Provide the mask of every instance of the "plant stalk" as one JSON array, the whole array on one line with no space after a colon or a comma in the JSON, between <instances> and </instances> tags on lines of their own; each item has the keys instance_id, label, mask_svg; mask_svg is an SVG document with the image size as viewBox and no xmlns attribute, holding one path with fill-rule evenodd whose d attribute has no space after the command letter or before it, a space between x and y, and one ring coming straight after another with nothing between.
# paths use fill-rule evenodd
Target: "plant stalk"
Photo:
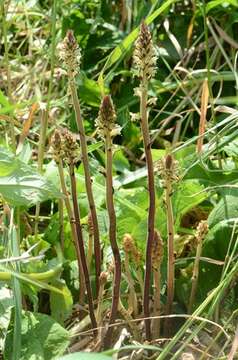
<instances>
[{"instance_id":1,"label":"plant stalk","mask_svg":"<svg viewBox=\"0 0 238 360\"><path fill-rule=\"evenodd\" d=\"M141 128L142 132L145 152L147 169L148 177L148 181L149 203L147 236L146 257L145 271L144 286L144 295L143 302L145 322L146 339L151 341L151 327L149 303L150 299L150 288L151 270L152 264L151 259L152 249L152 245L154 237L155 208L155 195L154 174L153 163L151 151L151 145L150 141L148 121L147 114L147 90L148 85L146 80L143 80L141 88L140 105Z\"/></svg>"},{"instance_id":2,"label":"plant stalk","mask_svg":"<svg viewBox=\"0 0 238 360\"><path fill-rule=\"evenodd\" d=\"M125 269L125 273L127 280L129 289L128 304L128 312L129 314L133 314L136 316L138 313L138 307L137 298L135 290L135 286L133 278L130 271L129 262L129 253L126 251L124 251L125 259L124 263Z\"/></svg>"},{"instance_id":3,"label":"plant stalk","mask_svg":"<svg viewBox=\"0 0 238 360\"><path fill-rule=\"evenodd\" d=\"M105 139L106 163L106 201L109 218L109 237L114 258L114 263L115 267L114 274L113 290L111 310L109 325L113 324L116 318L120 297L120 291L121 269L121 262L119 248L117 244L116 235L116 218L114 206L113 195L114 190L113 189L112 163L113 156L112 149L112 139L110 134L108 130ZM104 347L106 348L110 347L112 338L112 329L109 327L105 336L104 341Z\"/></svg>"},{"instance_id":4,"label":"plant stalk","mask_svg":"<svg viewBox=\"0 0 238 360\"><path fill-rule=\"evenodd\" d=\"M58 169L62 191L64 195L64 200L70 223L71 231L74 244L76 252L77 261L78 263L79 281L80 287L79 300L79 304L83 304L84 300L85 288L85 284L83 275L83 271L79 246L77 234L76 230L75 221L73 210L72 210L68 191L65 182L63 166L62 161L61 159L58 159L57 166L58 164Z\"/></svg>"},{"instance_id":5,"label":"plant stalk","mask_svg":"<svg viewBox=\"0 0 238 360\"><path fill-rule=\"evenodd\" d=\"M199 239L199 241L197 247L196 254L193 271L192 280L192 286L189 303L188 308L188 314L191 314L192 312L194 302L197 289L198 280L199 270L199 265L202 249L202 239Z\"/></svg>"},{"instance_id":6,"label":"plant stalk","mask_svg":"<svg viewBox=\"0 0 238 360\"><path fill-rule=\"evenodd\" d=\"M98 221L97 217L96 210L92 188L92 184L90 172L87 145L84 127L81 115L80 105L75 84L74 79L71 75L70 78L70 88L75 111L77 124L79 132L81 152L81 157L84 169L85 181L86 189L90 210L93 225L94 233L94 247L96 278L96 290L97 296L99 289L99 279L101 271L101 254L100 239Z\"/></svg>"},{"instance_id":7,"label":"plant stalk","mask_svg":"<svg viewBox=\"0 0 238 360\"><path fill-rule=\"evenodd\" d=\"M174 223L172 203L171 199L172 193L172 185L170 180L168 179L166 184L165 191L165 199L167 211L167 224L168 242L167 247L168 245L168 254L167 277L167 302L165 310L165 315L170 315L172 311L172 308L174 296L174 268L175 270L174 261ZM165 333L169 336L171 329L171 320L168 318L166 318L165 323Z\"/></svg>"},{"instance_id":8,"label":"plant stalk","mask_svg":"<svg viewBox=\"0 0 238 360\"><path fill-rule=\"evenodd\" d=\"M85 252L84 245L82 230L80 219L79 207L78 205L76 185L76 181L74 169L74 165L72 162L69 166L71 185L72 196L74 212L75 221L76 229L78 240L78 244L82 266L87 293L88 301L89 313L91 321L92 326L95 330L94 332L96 336L96 332L97 324L96 318L94 313L93 300L92 291L90 281L89 273L87 265L87 261Z\"/></svg>"},{"instance_id":9,"label":"plant stalk","mask_svg":"<svg viewBox=\"0 0 238 360\"><path fill-rule=\"evenodd\" d=\"M161 276L160 267L156 269L153 269L154 281L154 312L155 316L160 316L161 314L161 301L160 294L161 288L160 284L161 280ZM153 329L153 337L154 339L158 339L160 336L160 319L159 317L155 319L154 318L152 327Z\"/></svg>"}]
</instances>

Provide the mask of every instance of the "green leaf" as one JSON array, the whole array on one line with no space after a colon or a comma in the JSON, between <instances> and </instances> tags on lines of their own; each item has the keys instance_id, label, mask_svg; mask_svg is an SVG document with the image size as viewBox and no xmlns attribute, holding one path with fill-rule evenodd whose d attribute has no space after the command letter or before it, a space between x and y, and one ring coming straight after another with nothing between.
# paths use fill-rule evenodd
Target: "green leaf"
<instances>
[{"instance_id":1,"label":"green leaf","mask_svg":"<svg viewBox=\"0 0 238 360\"><path fill-rule=\"evenodd\" d=\"M3 288L0 288L0 327L1 331L0 348L4 347L3 346L2 342L5 337L6 336L11 317L11 308L12 308L14 304L14 300L13 296L12 291L5 287L1 287Z\"/></svg>"},{"instance_id":2,"label":"green leaf","mask_svg":"<svg viewBox=\"0 0 238 360\"><path fill-rule=\"evenodd\" d=\"M7 150L3 148L0 148L0 195L8 202L14 206L31 206L36 203L41 202L51 198L58 198L62 196L55 186L47 180L31 167L20 160Z\"/></svg>"},{"instance_id":3,"label":"green leaf","mask_svg":"<svg viewBox=\"0 0 238 360\"><path fill-rule=\"evenodd\" d=\"M223 7L224 8L229 6L230 5L235 6L233 7L238 7L238 1L236 0L225 0L227 1L221 0L212 0L214 1L209 1L207 5L206 6L206 13L207 13L212 9L218 6L222 5Z\"/></svg>"},{"instance_id":4,"label":"green leaf","mask_svg":"<svg viewBox=\"0 0 238 360\"><path fill-rule=\"evenodd\" d=\"M235 221L238 217L238 205L237 196L229 195L224 195L222 198L214 208L210 214L208 218L208 223L210 228L211 228L220 223L223 222L223 227L224 225L224 221L229 220Z\"/></svg>"},{"instance_id":5,"label":"green leaf","mask_svg":"<svg viewBox=\"0 0 238 360\"><path fill-rule=\"evenodd\" d=\"M178 226L180 222L182 216L185 214L191 209L203 201L207 198L208 194L207 192L203 192L201 191L205 188L201 185L200 185L198 181L194 180L186 180L179 185L178 190L174 193L173 200L174 216L176 220L176 225Z\"/></svg>"},{"instance_id":6,"label":"green leaf","mask_svg":"<svg viewBox=\"0 0 238 360\"><path fill-rule=\"evenodd\" d=\"M91 79L87 78L86 74L82 72L81 71L80 76L78 82L77 82L79 94L80 99L87 104L94 107L98 108L100 104L101 100L101 95L99 86L97 82ZM104 89L104 92L107 92L107 89Z\"/></svg>"},{"instance_id":7,"label":"green leaf","mask_svg":"<svg viewBox=\"0 0 238 360\"><path fill-rule=\"evenodd\" d=\"M71 293L65 283L61 281L57 280L56 280L51 284L53 285L62 291L62 294L57 293L53 292L50 293L50 298L51 316L62 325L64 324L64 321L70 313L72 308L73 302L72 296Z\"/></svg>"},{"instance_id":8,"label":"green leaf","mask_svg":"<svg viewBox=\"0 0 238 360\"><path fill-rule=\"evenodd\" d=\"M22 312L22 345L21 349L20 360L24 360L28 359L35 360L51 360L56 359L64 353L69 343L69 333L63 327L50 317L48 315L28 312ZM13 325L12 321L7 335L4 352L5 359L11 359L13 335Z\"/></svg>"},{"instance_id":9,"label":"green leaf","mask_svg":"<svg viewBox=\"0 0 238 360\"><path fill-rule=\"evenodd\" d=\"M69 354L58 359L61 360L109 360L113 358L99 353L94 353L76 352L78 353Z\"/></svg>"}]
</instances>

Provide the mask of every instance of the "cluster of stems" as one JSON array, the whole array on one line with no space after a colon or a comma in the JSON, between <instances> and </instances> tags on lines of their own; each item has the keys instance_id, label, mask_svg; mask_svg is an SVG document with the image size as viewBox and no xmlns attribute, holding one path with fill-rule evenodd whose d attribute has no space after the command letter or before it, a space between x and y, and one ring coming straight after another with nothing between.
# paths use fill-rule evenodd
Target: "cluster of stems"
<instances>
[{"instance_id":1,"label":"cluster of stems","mask_svg":"<svg viewBox=\"0 0 238 360\"><path fill-rule=\"evenodd\" d=\"M151 149L151 142L149 130L147 111L148 91L148 83L155 73L156 65L156 56L150 32L147 25L143 22L140 28L140 32L136 44L134 54L134 62L139 74L140 84L138 93L140 98L140 116L141 128L143 139L146 161L148 177L148 187L149 199L148 220L146 253L144 286L143 307L144 311L145 323L146 339L151 340L151 322L149 318L150 316L150 286L152 263L151 259L152 251L152 247L154 239L155 215L155 194L154 171Z\"/></svg>"},{"instance_id":2,"label":"cluster of stems","mask_svg":"<svg viewBox=\"0 0 238 360\"><path fill-rule=\"evenodd\" d=\"M52 146L54 154L54 158L57 164L61 185L62 191L64 195L64 200L71 226L72 236L74 241L78 263L79 271L81 293L80 298L81 304L84 296L84 283L86 288L88 300L89 312L92 326L95 330L97 326L96 318L94 313L93 298L86 256L84 247L84 243L78 202L75 173L75 165L78 159L77 148L76 142L70 133L66 131L62 133L55 131L54 135L52 138ZM71 200L66 186L62 158L68 164L71 186L72 200L73 208L71 205Z\"/></svg>"},{"instance_id":3,"label":"cluster of stems","mask_svg":"<svg viewBox=\"0 0 238 360\"><path fill-rule=\"evenodd\" d=\"M90 172L88 154L87 144L84 127L83 120L81 114L80 103L78 98L76 85L75 81L75 77L80 63L80 51L72 30L69 30L66 35L65 39L60 46L60 56L64 63L67 70L69 81L69 86L73 104L75 112L76 120L78 128L80 140L81 154L81 158L84 168L85 182L87 195L90 211L93 226L94 236L94 253L95 257L96 279L96 289L97 295L99 290L99 279L101 271L101 253L100 238L98 222L94 198L92 188L92 182Z\"/></svg>"}]
</instances>

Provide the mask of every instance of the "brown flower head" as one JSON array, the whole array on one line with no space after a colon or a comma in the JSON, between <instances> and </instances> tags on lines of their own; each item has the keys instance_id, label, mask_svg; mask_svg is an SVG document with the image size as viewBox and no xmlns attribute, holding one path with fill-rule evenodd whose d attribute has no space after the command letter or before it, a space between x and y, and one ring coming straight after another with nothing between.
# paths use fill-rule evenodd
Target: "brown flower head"
<instances>
[{"instance_id":1,"label":"brown flower head","mask_svg":"<svg viewBox=\"0 0 238 360\"><path fill-rule=\"evenodd\" d=\"M63 62L67 70L68 74L72 77L76 76L80 64L81 54L78 44L75 38L72 30L68 30L68 31L62 43L60 43L58 47L59 51L59 56L60 60L63 60Z\"/></svg>"},{"instance_id":2,"label":"brown flower head","mask_svg":"<svg viewBox=\"0 0 238 360\"><path fill-rule=\"evenodd\" d=\"M171 182L174 183L178 181L179 179L179 168L178 163L173 157L171 154L169 154L159 161L157 166L158 168L159 173L162 179L162 182L163 186L166 186L167 182Z\"/></svg>"},{"instance_id":3,"label":"brown flower head","mask_svg":"<svg viewBox=\"0 0 238 360\"><path fill-rule=\"evenodd\" d=\"M163 257L163 242L160 234L159 231L155 230L154 235L154 237L152 245L152 266L154 269L158 269L162 261Z\"/></svg>"},{"instance_id":4,"label":"brown flower head","mask_svg":"<svg viewBox=\"0 0 238 360\"><path fill-rule=\"evenodd\" d=\"M207 221L203 220L201 221L200 221L197 227L196 232L196 238L198 242L203 241L205 237L208 232L208 230L209 230Z\"/></svg>"},{"instance_id":5,"label":"brown flower head","mask_svg":"<svg viewBox=\"0 0 238 360\"><path fill-rule=\"evenodd\" d=\"M129 234L125 234L123 238L123 247L125 252L130 253L128 252L133 252L135 249L135 244L133 239L131 235Z\"/></svg>"},{"instance_id":6,"label":"brown flower head","mask_svg":"<svg viewBox=\"0 0 238 360\"><path fill-rule=\"evenodd\" d=\"M61 134L59 130L55 130L55 131L52 137L51 138L51 146L53 154L53 157L56 162L58 162L60 158L61 159L63 154L62 147L62 143Z\"/></svg>"},{"instance_id":7,"label":"brown flower head","mask_svg":"<svg viewBox=\"0 0 238 360\"><path fill-rule=\"evenodd\" d=\"M72 164L76 163L79 159L79 148L75 138L67 129L64 129L61 134L62 138L63 145L62 149L63 151L64 161L69 164Z\"/></svg>"},{"instance_id":8,"label":"brown flower head","mask_svg":"<svg viewBox=\"0 0 238 360\"><path fill-rule=\"evenodd\" d=\"M135 45L134 56L134 62L135 66L138 71L138 75L141 79L149 81L155 74L156 70L156 64L157 58L155 49L153 45L151 34L148 27L145 22L141 23L139 35Z\"/></svg>"},{"instance_id":9,"label":"brown flower head","mask_svg":"<svg viewBox=\"0 0 238 360\"><path fill-rule=\"evenodd\" d=\"M102 100L99 111L98 117L96 120L97 131L102 138L104 138L107 136L108 132L112 137L118 135L120 132L120 128L119 126L115 124L116 119L116 115L114 107L112 100L110 96L106 95Z\"/></svg>"}]
</instances>

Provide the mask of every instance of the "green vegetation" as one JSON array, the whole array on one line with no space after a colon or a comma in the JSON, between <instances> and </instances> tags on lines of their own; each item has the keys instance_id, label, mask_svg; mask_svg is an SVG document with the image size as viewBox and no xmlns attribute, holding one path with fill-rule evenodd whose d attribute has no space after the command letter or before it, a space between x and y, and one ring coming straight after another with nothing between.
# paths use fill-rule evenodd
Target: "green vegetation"
<instances>
[{"instance_id":1,"label":"green vegetation","mask_svg":"<svg viewBox=\"0 0 238 360\"><path fill-rule=\"evenodd\" d=\"M5 360L102 359L236 359L238 344L237 321L238 225L238 110L237 42L238 1L172 0L119 0L53 0L49 1L33 0L1 0L0 159L0 357Z\"/></svg>"}]
</instances>

